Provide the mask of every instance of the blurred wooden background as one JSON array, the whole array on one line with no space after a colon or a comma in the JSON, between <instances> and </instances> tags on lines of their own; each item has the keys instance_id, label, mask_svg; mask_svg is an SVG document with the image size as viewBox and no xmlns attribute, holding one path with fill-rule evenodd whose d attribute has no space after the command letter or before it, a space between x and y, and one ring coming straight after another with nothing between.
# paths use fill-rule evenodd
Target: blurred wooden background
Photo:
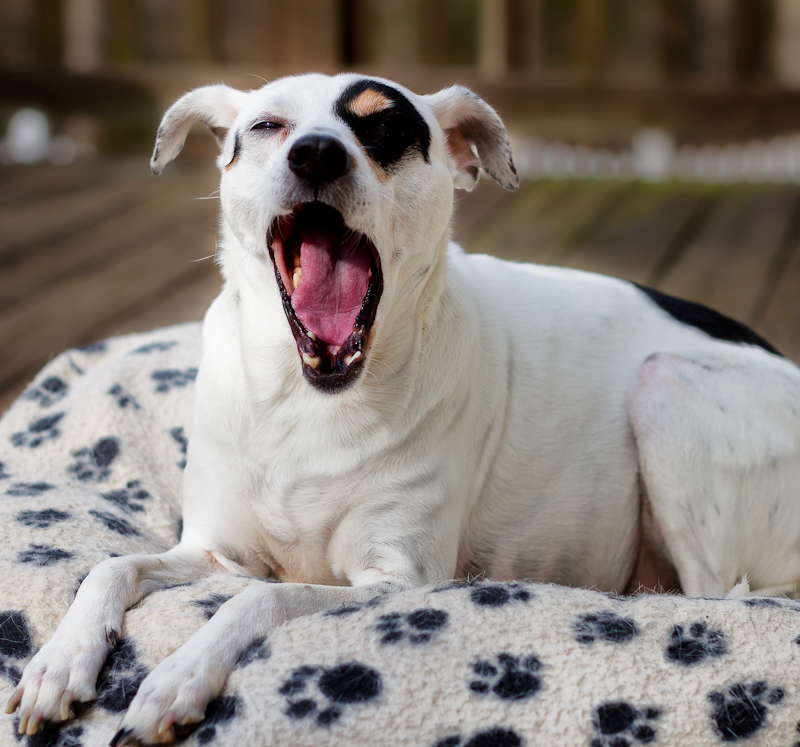
<instances>
[{"instance_id":1,"label":"blurred wooden background","mask_svg":"<svg viewBox=\"0 0 800 747\"><path fill-rule=\"evenodd\" d=\"M146 157L161 110L192 86L221 80L247 89L287 72L357 70L391 77L423 93L457 81L470 85L496 107L518 137L552 138L587 146L626 148L641 127L660 128L680 145L725 143L796 134L800 120L800 0L291 0L1 0L0 5L0 127L22 106L35 106L48 116L52 135L66 137L98 155L68 165L0 163L0 412L47 359L65 348L115 334L200 318L220 286L215 264L217 209L213 140L199 131L191 135L184 153L158 180L150 175ZM543 180L525 183L513 196L487 183L461 199L455 227L457 238L472 251L607 272L708 304L750 325L797 361L800 354L800 185ZM0 140L0 161L10 153Z\"/></svg>"}]
</instances>

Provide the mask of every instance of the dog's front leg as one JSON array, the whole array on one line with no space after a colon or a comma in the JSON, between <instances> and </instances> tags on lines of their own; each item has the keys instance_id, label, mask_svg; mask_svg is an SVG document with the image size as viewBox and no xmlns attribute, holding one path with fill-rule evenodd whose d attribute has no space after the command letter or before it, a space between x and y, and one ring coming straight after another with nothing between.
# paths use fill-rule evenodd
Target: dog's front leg
<instances>
[{"instance_id":1,"label":"dog's front leg","mask_svg":"<svg viewBox=\"0 0 800 747\"><path fill-rule=\"evenodd\" d=\"M80 586L75 599L50 641L41 648L25 668L20 681L8 701L7 712L11 713L19 706L19 734L34 735L44 721L56 722L70 718L73 701L90 701L96 697L96 683L102 665L121 634L123 612L151 592L168 585L196 579L208 574L213 569L213 562L202 550L179 545L169 551L155 555L133 555L105 560L93 569Z\"/></svg>"},{"instance_id":2,"label":"dog's front leg","mask_svg":"<svg viewBox=\"0 0 800 747\"><path fill-rule=\"evenodd\" d=\"M227 677L243 653L257 640L264 637L286 620L351 603L365 602L376 596L405 589L413 585L388 577L375 579L363 586L339 587L293 583L260 583L252 585L222 605L209 622L192 636L187 643L159 664L144 681L129 708L111 745L119 747L135 742L158 743L174 740L174 726L195 723L203 720L207 703L221 693Z\"/></svg>"}]
</instances>

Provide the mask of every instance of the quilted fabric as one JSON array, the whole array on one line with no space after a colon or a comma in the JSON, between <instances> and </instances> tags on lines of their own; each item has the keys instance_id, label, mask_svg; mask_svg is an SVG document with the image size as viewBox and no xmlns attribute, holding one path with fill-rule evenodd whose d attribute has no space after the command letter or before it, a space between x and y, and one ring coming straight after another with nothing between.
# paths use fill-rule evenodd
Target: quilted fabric
<instances>
[{"instance_id":1,"label":"quilted fabric","mask_svg":"<svg viewBox=\"0 0 800 747\"><path fill-rule=\"evenodd\" d=\"M800 745L800 603L782 599L688 599L677 596L622 598L597 592L520 582L505 584L482 581L446 583L289 622L246 652L202 724L181 737L186 745L310 746L409 745L425 747L501 747L534 746L635 747L639 745ZM191 393L200 351L199 325L192 324L120 338L63 354L48 365L0 422L0 698L4 703L28 658L52 633L88 571L106 556L136 552L160 552L177 542L181 529L180 484L191 423ZM16 736L15 715L0 719L0 746L91 747L107 744L146 673L204 624L227 598L258 580L221 574L152 594L126 614L122 638L101 674L98 700L60 729L50 728L30 738Z\"/></svg>"}]
</instances>

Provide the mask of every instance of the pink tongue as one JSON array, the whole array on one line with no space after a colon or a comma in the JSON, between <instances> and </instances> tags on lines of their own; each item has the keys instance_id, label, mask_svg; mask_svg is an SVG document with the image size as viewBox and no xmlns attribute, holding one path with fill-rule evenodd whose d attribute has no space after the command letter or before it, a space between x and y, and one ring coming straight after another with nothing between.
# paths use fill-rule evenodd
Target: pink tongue
<instances>
[{"instance_id":1,"label":"pink tongue","mask_svg":"<svg viewBox=\"0 0 800 747\"><path fill-rule=\"evenodd\" d=\"M301 233L301 246L300 257L302 276L300 283L291 295L291 302L295 312L305 327L327 344L342 345L353 331L353 326L369 286L370 259L368 251L357 241L346 241L340 244L338 235L315 229L304 229Z\"/></svg>"}]
</instances>

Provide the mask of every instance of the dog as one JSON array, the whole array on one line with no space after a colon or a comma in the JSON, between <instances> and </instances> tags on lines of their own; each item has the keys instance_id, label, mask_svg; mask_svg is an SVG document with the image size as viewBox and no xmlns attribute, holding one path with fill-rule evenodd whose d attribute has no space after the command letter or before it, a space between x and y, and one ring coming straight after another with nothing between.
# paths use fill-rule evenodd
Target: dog
<instances>
[{"instance_id":1,"label":"dog","mask_svg":"<svg viewBox=\"0 0 800 747\"><path fill-rule=\"evenodd\" d=\"M124 611L151 591L221 570L281 581L254 585L229 600L187 643L157 666L140 687L111 745L170 742L177 727L200 721L242 652L286 620L441 580L483 574L494 579L525 579L621 591L680 589L687 595L794 594L800 574L800 369L748 328L715 312L621 280L560 268L508 263L488 256L468 256L449 241L455 189L473 189L482 172L510 190L519 185L505 128L493 108L459 85L423 97L387 80L350 74L329 77L317 74L281 79L248 93L217 84L190 91L165 112L151 162L155 174L179 154L192 123L205 122L220 142L223 289L205 317L183 499L184 530L180 544L163 554L108 558L89 574L53 637L28 664L7 708L20 711L19 733L34 734L43 722L69 719L73 702L93 700L98 672L120 633Z\"/></svg>"}]
</instances>

